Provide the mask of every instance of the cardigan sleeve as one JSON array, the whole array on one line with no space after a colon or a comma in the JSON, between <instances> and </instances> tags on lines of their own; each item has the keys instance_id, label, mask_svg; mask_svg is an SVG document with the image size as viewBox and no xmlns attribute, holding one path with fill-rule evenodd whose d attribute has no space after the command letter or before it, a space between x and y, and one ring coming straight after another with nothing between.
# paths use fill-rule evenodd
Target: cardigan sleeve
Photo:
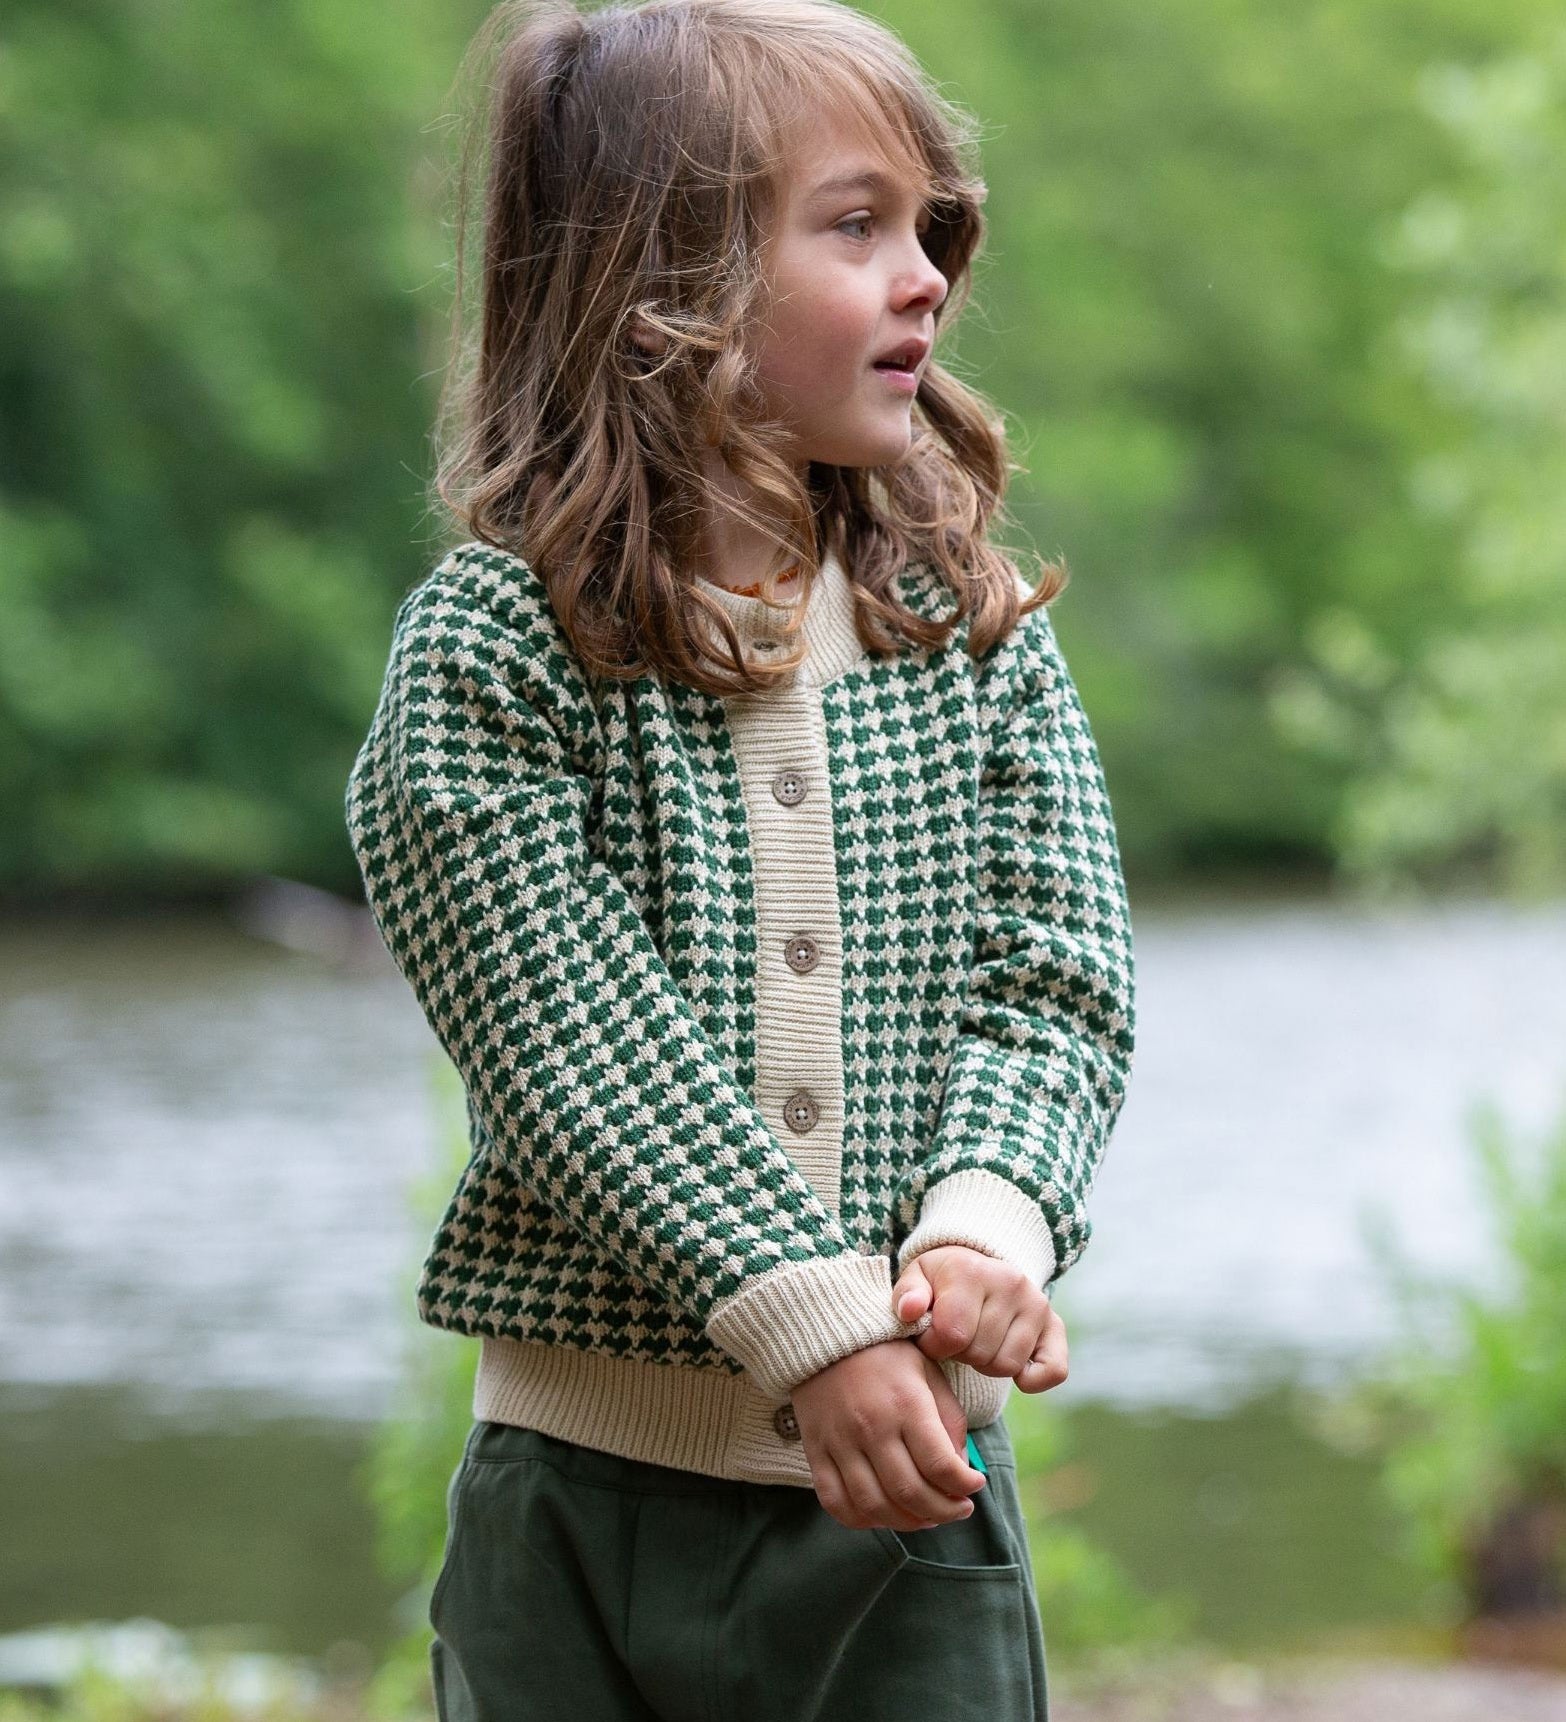
<instances>
[{"instance_id":1,"label":"cardigan sleeve","mask_svg":"<svg viewBox=\"0 0 1566 1722\"><path fill-rule=\"evenodd\" d=\"M374 920L507 1168L564 1223L590 1238L614 1263L683 1310L776 1396L857 1348L923 1331L892 1313L890 1259L860 1254L784 1150L699 1023L617 875L591 852L587 834L597 722L580 668L544 639L535 617L523 625L436 573L399 608L385 683L345 794L346 821Z\"/></svg>"},{"instance_id":2,"label":"cardigan sleeve","mask_svg":"<svg viewBox=\"0 0 1566 1722\"><path fill-rule=\"evenodd\" d=\"M1041 1287L1066 1272L1092 1236L1085 1203L1123 1100L1134 1046L1134 989L1130 917L1112 815L1095 744L1045 607L1023 616L992 658L980 681L982 753L978 789L978 900L974 957L934 1139L899 1182L895 1200L900 1227L912 1227L898 1250L899 1272L924 1249L959 1242L1020 1266Z\"/></svg>"}]
</instances>

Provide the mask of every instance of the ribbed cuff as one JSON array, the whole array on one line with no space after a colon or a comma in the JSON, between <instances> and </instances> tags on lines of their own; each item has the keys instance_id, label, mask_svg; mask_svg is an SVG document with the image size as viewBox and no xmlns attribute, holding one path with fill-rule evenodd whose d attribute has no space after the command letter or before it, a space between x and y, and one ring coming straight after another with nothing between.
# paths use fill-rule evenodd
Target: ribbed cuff
<instances>
[{"instance_id":1,"label":"ribbed cuff","mask_svg":"<svg viewBox=\"0 0 1566 1722\"><path fill-rule=\"evenodd\" d=\"M987 1169L971 1168L949 1175L931 1186L922 1197L919 1222L898 1251L898 1277L915 1255L942 1244L962 1244L1021 1267L1035 1285L1044 1286L1053 1271L1057 1255L1046 1217L1041 1208L1010 1181Z\"/></svg>"},{"instance_id":2,"label":"ribbed cuff","mask_svg":"<svg viewBox=\"0 0 1566 1722\"><path fill-rule=\"evenodd\" d=\"M800 1383L842 1357L884 1340L916 1337L932 1324L928 1310L915 1323L900 1322L893 1313L891 1261L886 1255L855 1253L782 1265L756 1279L713 1309L705 1328L710 1337L744 1365L762 1392L782 1399Z\"/></svg>"}]
</instances>

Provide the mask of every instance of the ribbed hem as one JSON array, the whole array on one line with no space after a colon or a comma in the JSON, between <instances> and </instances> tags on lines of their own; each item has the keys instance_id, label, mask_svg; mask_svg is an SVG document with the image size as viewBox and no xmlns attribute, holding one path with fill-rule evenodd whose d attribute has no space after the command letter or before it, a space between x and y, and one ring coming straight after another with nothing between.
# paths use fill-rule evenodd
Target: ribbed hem
<instances>
[{"instance_id":1,"label":"ribbed hem","mask_svg":"<svg viewBox=\"0 0 1566 1722\"><path fill-rule=\"evenodd\" d=\"M905 1240L898 1254L898 1274L920 1253L942 1244L963 1244L1021 1267L1035 1285L1044 1286L1053 1271L1057 1255L1044 1211L1009 1180L986 1169L972 1167L943 1178L927 1190L921 1203L919 1223Z\"/></svg>"},{"instance_id":2,"label":"ribbed hem","mask_svg":"<svg viewBox=\"0 0 1566 1722\"><path fill-rule=\"evenodd\" d=\"M915 1337L931 1324L929 1311L912 1324L898 1320L893 1312L891 1264L888 1256L853 1254L785 1264L747 1283L742 1290L714 1307L705 1330L715 1342L742 1362L761 1391L782 1398L800 1383L843 1356L884 1340Z\"/></svg>"},{"instance_id":3,"label":"ribbed hem","mask_svg":"<svg viewBox=\"0 0 1566 1722\"><path fill-rule=\"evenodd\" d=\"M535 1429L561 1439L640 1461L737 1481L813 1488L813 1481L801 1441L783 1436L772 1420L781 1401L762 1393L747 1374L654 1363L535 1342L484 1338L472 1401L475 1418ZM984 1427L1001 1416L1014 1383L946 1360L940 1364L971 1428Z\"/></svg>"}]
</instances>

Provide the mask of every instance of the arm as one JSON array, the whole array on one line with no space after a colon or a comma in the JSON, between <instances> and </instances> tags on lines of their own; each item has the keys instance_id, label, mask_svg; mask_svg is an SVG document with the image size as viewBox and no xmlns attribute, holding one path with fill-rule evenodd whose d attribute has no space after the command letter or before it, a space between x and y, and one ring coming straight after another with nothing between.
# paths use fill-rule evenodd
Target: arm
<instances>
[{"instance_id":1,"label":"arm","mask_svg":"<svg viewBox=\"0 0 1566 1722\"><path fill-rule=\"evenodd\" d=\"M600 740L591 698L542 595L508 590L504 606L457 562L439 570L399 609L385 687L347 788L346 819L375 921L507 1166L560 1220L589 1237L619 1266L681 1308L777 1395L849 1352L916 1331L892 1314L890 1261L858 1254L725 1065L680 990L618 877L590 852L586 831Z\"/></svg>"},{"instance_id":2,"label":"arm","mask_svg":"<svg viewBox=\"0 0 1566 1722\"><path fill-rule=\"evenodd\" d=\"M1131 929L1111 812L1090 728L1058 647L1046 608L1026 615L988 663L979 687L985 748L979 779L978 906L975 957L934 1143L897 1189L899 1222L913 1227L898 1253L900 1270L925 1249L956 1242L1019 1265L1042 1288L1074 1264L1092 1233L1084 1205L1123 1099L1133 1047L1134 1011Z\"/></svg>"}]
</instances>

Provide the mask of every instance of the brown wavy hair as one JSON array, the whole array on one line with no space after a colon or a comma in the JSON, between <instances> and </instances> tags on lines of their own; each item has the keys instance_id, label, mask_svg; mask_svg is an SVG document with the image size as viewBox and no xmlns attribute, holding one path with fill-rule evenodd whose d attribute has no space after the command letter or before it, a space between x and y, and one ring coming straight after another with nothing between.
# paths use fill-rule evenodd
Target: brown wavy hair
<instances>
[{"instance_id":1,"label":"brown wavy hair","mask_svg":"<svg viewBox=\"0 0 1566 1722\"><path fill-rule=\"evenodd\" d=\"M1035 583L987 535L1012 472L1003 422L986 400L931 358L912 408L914 434L904 457L887 467L794 466L779 452L784 426L771 418L742 335L766 302L766 238L783 202L792 149L823 106L860 128L878 156L923 189L930 226L923 246L949 286L936 314L937 338L966 299L984 228L974 120L936 91L908 48L882 24L834 0L655 0L583 10L571 0L506 0L487 17L462 62L457 87L480 92L460 137L451 361L441 396L431 503L453 532L520 555L540 574L567 635L589 673L619 678L654 673L718 695L765 692L800 659L748 666L724 608L695 582L706 512L716 504L771 537L809 589L829 548L853 581L860 638L873 653L939 645L966 614L970 655L978 658L1067 582L1063 565L1046 561ZM897 575L914 562L936 569L956 601L944 618L918 614L896 596ZM465 245L474 185L483 176L481 297L475 318L465 311ZM702 448L715 449L757 506L714 495L703 477ZM643 346L649 329L665 344L653 354Z\"/></svg>"}]
</instances>

